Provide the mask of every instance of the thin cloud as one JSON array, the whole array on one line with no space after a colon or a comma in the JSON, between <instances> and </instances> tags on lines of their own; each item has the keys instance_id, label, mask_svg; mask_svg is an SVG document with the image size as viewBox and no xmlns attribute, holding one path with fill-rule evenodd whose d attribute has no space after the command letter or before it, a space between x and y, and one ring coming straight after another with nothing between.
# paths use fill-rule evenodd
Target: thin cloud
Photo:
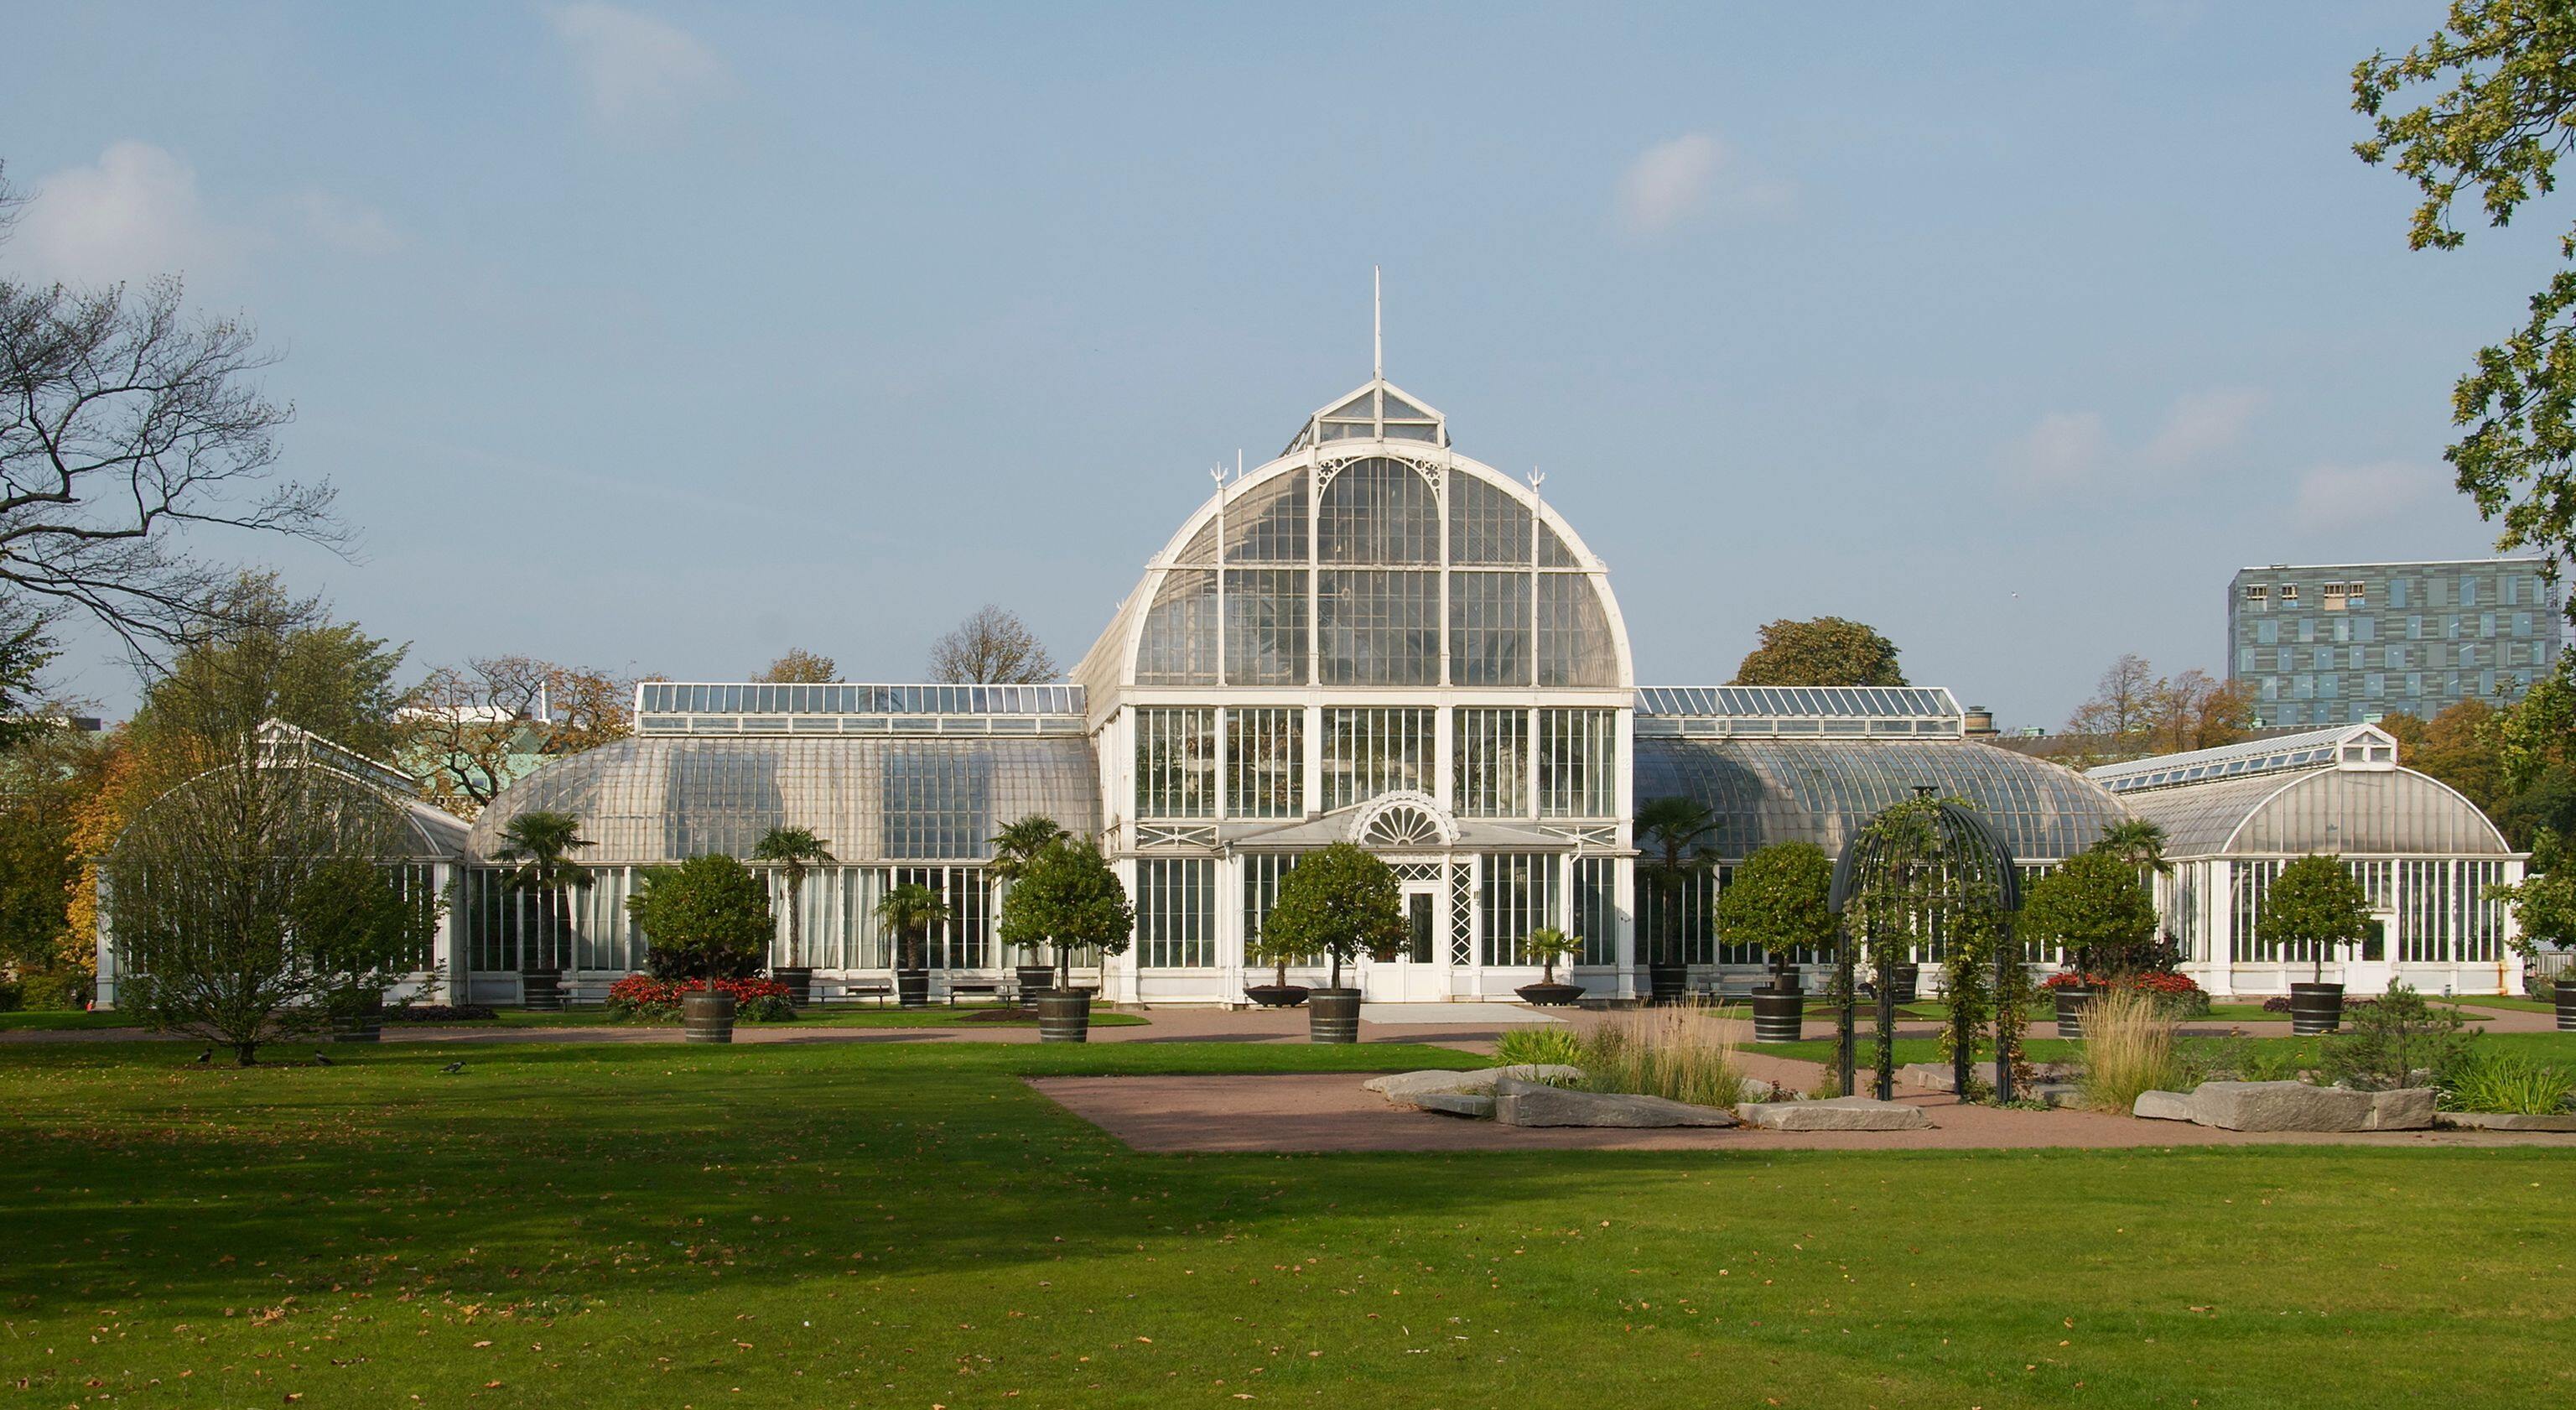
<instances>
[{"instance_id":1,"label":"thin cloud","mask_svg":"<svg viewBox=\"0 0 2576 1410\"><path fill-rule=\"evenodd\" d=\"M2064 489L2124 479L2145 483L2201 472L2218 456L2237 445L2264 399L2260 392L2247 389L2220 389L2183 394L2175 400L2144 444L2125 448L2114 440L2101 413L2089 410L2055 411L2046 414L2006 449L2001 461L2003 480L2012 487Z\"/></svg>"},{"instance_id":2,"label":"thin cloud","mask_svg":"<svg viewBox=\"0 0 2576 1410\"><path fill-rule=\"evenodd\" d=\"M1712 133L1695 131L1648 148L1629 163L1619 180L1614 213L1620 229L1635 239L1659 238L1711 213L1752 214L1773 212L1789 204L1789 188L1756 176L1728 145Z\"/></svg>"},{"instance_id":3,"label":"thin cloud","mask_svg":"<svg viewBox=\"0 0 2576 1410\"><path fill-rule=\"evenodd\" d=\"M551 7L545 12L553 31L570 52L595 120L617 126L672 117L724 85L729 75L723 61L701 40L667 21L593 0Z\"/></svg>"},{"instance_id":4,"label":"thin cloud","mask_svg":"<svg viewBox=\"0 0 2576 1410\"><path fill-rule=\"evenodd\" d=\"M55 172L36 181L16 234L15 254L42 275L71 282L102 283L135 280L228 261L240 248L241 237L208 219L192 168L167 150L141 141L125 140L106 147L96 163Z\"/></svg>"},{"instance_id":5,"label":"thin cloud","mask_svg":"<svg viewBox=\"0 0 2576 1410\"><path fill-rule=\"evenodd\" d=\"M401 249L407 238L383 212L364 204L320 190L309 190L298 197L295 204L307 232L322 244L351 254L382 255Z\"/></svg>"},{"instance_id":6,"label":"thin cloud","mask_svg":"<svg viewBox=\"0 0 2576 1410\"><path fill-rule=\"evenodd\" d=\"M2063 487L2088 481L2100 473L2112 455L2109 435L2098 413L2085 411L2047 413L2013 445L2006 458L2008 472L2017 483L2030 487Z\"/></svg>"},{"instance_id":7,"label":"thin cloud","mask_svg":"<svg viewBox=\"0 0 2576 1410\"><path fill-rule=\"evenodd\" d=\"M2303 529L2333 531L2391 519L2406 513L2446 482L2441 469L2414 463L2390 461L2346 465L2325 464L2312 467L2301 476L2293 506L2293 518Z\"/></svg>"},{"instance_id":8,"label":"thin cloud","mask_svg":"<svg viewBox=\"0 0 2576 1410\"><path fill-rule=\"evenodd\" d=\"M2153 468L2186 469L2237 443L2263 400L2261 392L2245 389L2222 389L2188 394L2177 399L2157 433L2139 454L2142 462Z\"/></svg>"}]
</instances>

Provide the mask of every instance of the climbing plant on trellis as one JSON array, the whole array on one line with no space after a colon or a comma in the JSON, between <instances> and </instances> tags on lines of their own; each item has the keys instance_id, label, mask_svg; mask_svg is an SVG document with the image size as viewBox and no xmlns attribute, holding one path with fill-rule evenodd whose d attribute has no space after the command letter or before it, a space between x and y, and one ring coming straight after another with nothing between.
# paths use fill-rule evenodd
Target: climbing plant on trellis
<instances>
[{"instance_id":1,"label":"climbing plant on trellis","mask_svg":"<svg viewBox=\"0 0 2576 1410\"><path fill-rule=\"evenodd\" d=\"M1965 1098L1974 1089L1972 1057L1979 1038L1991 1023L1996 1055L1993 1084L1998 1100L2010 1100L2020 1059L2020 1028L2029 985L2010 923L2019 901L2018 875L2010 850L1974 806L1918 786L1915 796L1884 809L1848 841L1836 866L1830 901L1841 919L1836 966L1838 1068L1843 1092L1854 1091L1858 1051L1858 991L1864 968L1875 993L1875 1091L1881 1100L1894 1096L1895 968L1916 954L1941 960L1950 1015L1945 1032L1957 1091Z\"/></svg>"}]
</instances>

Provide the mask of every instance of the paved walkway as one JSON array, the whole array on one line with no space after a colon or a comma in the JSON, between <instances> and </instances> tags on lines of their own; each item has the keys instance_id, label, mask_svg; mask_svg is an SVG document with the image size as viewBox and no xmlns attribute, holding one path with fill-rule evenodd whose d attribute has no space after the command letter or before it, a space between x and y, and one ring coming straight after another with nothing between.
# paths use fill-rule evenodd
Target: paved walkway
<instances>
[{"instance_id":1,"label":"paved walkway","mask_svg":"<svg viewBox=\"0 0 2576 1410\"><path fill-rule=\"evenodd\" d=\"M2024 1111L1960 1104L1948 1096L1921 1095L1904 1098L1926 1109L1934 1127L1911 1132L1772 1132L1739 1128L1639 1130L1513 1127L1393 1107L1360 1086L1367 1074L1283 1074L1279 1075L1043 1078L1030 1081L1035 1089L1143 1153L1247 1153L1496 1150L1859 1150L2180 1147L2296 1144L2399 1147L2544 1145L2576 1150L2576 1135L2443 1130L2394 1133L2250 1133L2081 1111Z\"/></svg>"}]
</instances>

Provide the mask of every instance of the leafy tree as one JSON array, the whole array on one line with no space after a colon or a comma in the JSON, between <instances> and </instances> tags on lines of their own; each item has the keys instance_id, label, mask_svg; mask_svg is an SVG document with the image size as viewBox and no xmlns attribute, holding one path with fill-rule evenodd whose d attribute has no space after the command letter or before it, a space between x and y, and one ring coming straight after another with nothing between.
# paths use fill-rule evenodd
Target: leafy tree
<instances>
[{"instance_id":1,"label":"leafy tree","mask_svg":"<svg viewBox=\"0 0 2576 1410\"><path fill-rule=\"evenodd\" d=\"M332 488L277 480L275 434L292 413L262 396L253 379L273 361L242 322L189 317L177 278L154 279L134 294L121 285L93 290L16 282L0 275L0 587L11 596L86 611L137 649L194 639L230 575L191 556L182 545L215 527L281 534L339 547L346 533L331 515ZM0 214L15 208L14 192L0 180Z\"/></svg>"},{"instance_id":2,"label":"leafy tree","mask_svg":"<svg viewBox=\"0 0 2576 1410\"><path fill-rule=\"evenodd\" d=\"M1004 943L1033 951L1052 939L1056 948L1057 989L1069 989L1069 953L1075 948L1095 948L1108 955L1124 954L1133 937L1134 913L1121 881L1091 841L1064 835L1048 842L1022 867L1004 896L998 932Z\"/></svg>"},{"instance_id":3,"label":"leafy tree","mask_svg":"<svg viewBox=\"0 0 2576 1410\"><path fill-rule=\"evenodd\" d=\"M66 983L85 976L91 966L67 964L63 952L76 880L93 850L75 845L75 832L94 797L106 788L121 749L121 737L50 728L0 752L0 971L58 976ZM94 948L94 935L84 934L83 941ZM31 991L63 986L37 984Z\"/></svg>"},{"instance_id":4,"label":"leafy tree","mask_svg":"<svg viewBox=\"0 0 2576 1410\"><path fill-rule=\"evenodd\" d=\"M633 682L614 674L522 656L472 658L461 665L438 668L405 695L396 718L400 757L407 768L422 776L424 795L462 817L474 817L498 792L541 760L576 754L631 735Z\"/></svg>"},{"instance_id":5,"label":"leafy tree","mask_svg":"<svg viewBox=\"0 0 2576 1410\"><path fill-rule=\"evenodd\" d=\"M1324 954L1330 961L1330 987L1340 988L1341 965L1363 953L1382 954L1403 943L1409 934L1394 873L1381 860L1353 844L1340 841L1302 857L1281 882L1278 898L1263 931L1264 941L1297 955Z\"/></svg>"},{"instance_id":6,"label":"leafy tree","mask_svg":"<svg viewBox=\"0 0 2576 1410\"><path fill-rule=\"evenodd\" d=\"M905 883L889 889L880 899L875 909L877 921L895 935L897 943L897 968L914 971L923 968L921 946L930 927L947 922L951 911L938 893L919 883Z\"/></svg>"},{"instance_id":7,"label":"leafy tree","mask_svg":"<svg viewBox=\"0 0 2576 1410\"><path fill-rule=\"evenodd\" d=\"M2545 829L2535 837L2523 880L2514 883L2492 885L2484 889L2483 898L2508 903L2515 921L2514 949L2527 961L2534 959L2541 944L2560 949L2576 948L2576 872L2566 834Z\"/></svg>"},{"instance_id":8,"label":"leafy tree","mask_svg":"<svg viewBox=\"0 0 2576 1410\"><path fill-rule=\"evenodd\" d=\"M2252 702L2242 687L2219 682L2195 668L2172 677L2158 676L2151 662L2133 653L2120 656L2099 678L2094 695L2078 706L2061 731L2078 745L2072 752L2076 762L2097 762L2216 747L2246 738L2253 720Z\"/></svg>"},{"instance_id":9,"label":"leafy tree","mask_svg":"<svg viewBox=\"0 0 2576 1410\"><path fill-rule=\"evenodd\" d=\"M1057 666L1037 637L1018 616L996 605L987 604L933 645L929 660L930 679L940 683L1029 684L1051 681L1059 674Z\"/></svg>"},{"instance_id":10,"label":"leafy tree","mask_svg":"<svg viewBox=\"0 0 2576 1410\"><path fill-rule=\"evenodd\" d=\"M595 844L580 835L579 818L559 811L535 810L515 815L502 829L493 860L508 864L511 883L535 896L548 923L549 938L558 945L569 937L571 927L566 890L590 885L591 874L576 858L574 854ZM522 955L522 968L541 968L530 955Z\"/></svg>"},{"instance_id":11,"label":"leafy tree","mask_svg":"<svg viewBox=\"0 0 2576 1410\"><path fill-rule=\"evenodd\" d=\"M335 772L306 763L264 764L258 740L245 737L232 760L160 796L125 830L109 859L108 913L122 972L118 1003L152 1028L191 1034L232 1049L238 1064L251 1065L262 1042L315 1030L396 982L417 966L436 928L437 901L402 894L379 864L403 853L402 820L382 800Z\"/></svg>"},{"instance_id":12,"label":"leafy tree","mask_svg":"<svg viewBox=\"0 0 2576 1410\"><path fill-rule=\"evenodd\" d=\"M41 672L57 657L56 642L46 634L52 622L46 613L29 609L11 597L0 594L0 751L43 732L43 721L31 718L33 699Z\"/></svg>"},{"instance_id":13,"label":"leafy tree","mask_svg":"<svg viewBox=\"0 0 2576 1410\"><path fill-rule=\"evenodd\" d=\"M2566 76L2576 65L2576 13L2559 0L2453 0L2442 29L2400 56L2376 53L2353 70L2354 107L2373 121L2373 134L2354 148L2365 163L2388 163L2419 188L2408 237L2411 249L2457 250L2467 238L2453 217L2462 196L2473 196L2489 225L2506 226L2525 203L2555 190L2555 165L2576 141L2576 87ZM2563 265L2529 298L2524 320L2498 343L2481 349L2452 391L2452 417L2465 434L2446 451L2460 488L2489 520L2501 520L2500 549L2536 548L2561 560L2576 558L2576 269ZM2559 241L2561 260L2576 263L2576 234ZM2400 95L2429 89L2420 105L2399 110Z\"/></svg>"},{"instance_id":14,"label":"leafy tree","mask_svg":"<svg viewBox=\"0 0 2576 1410\"><path fill-rule=\"evenodd\" d=\"M1908 684L1898 665L1898 647L1867 625L1837 617L1823 617L1809 620L1776 620L1760 627L1758 648L1743 658L1732 684L1752 686L1828 686L1841 685L1902 686Z\"/></svg>"},{"instance_id":15,"label":"leafy tree","mask_svg":"<svg viewBox=\"0 0 2576 1410\"><path fill-rule=\"evenodd\" d=\"M2371 923L2368 893L2337 856L2312 854L2288 863L2267 890L2257 915L2257 934L2268 944L2280 946L2287 953L2306 947L2312 955L2312 980L2321 980L2323 960L2330 946L2354 944L2367 937Z\"/></svg>"},{"instance_id":16,"label":"leafy tree","mask_svg":"<svg viewBox=\"0 0 2576 1410\"><path fill-rule=\"evenodd\" d=\"M678 865L645 871L627 905L649 945L647 968L656 979L683 980L740 979L759 972L776 925L765 884L739 860L719 852L688 858Z\"/></svg>"},{"instance_id":17,"label":"leafy tree","mask_svg":"<svg viewBox=\"0 0 2576 1410\"><path fill-rule=\"evenodd\" d=\"M367 635L353 622L333 621L319 598L291 598L272 572L240 574L188 626L189 639L164 674L148 687L133 728L163 783L217 761L269 719L277 719L371 758L391 759L398 744L395 716L401 699L392 682L407 649Z\"/></svg>"},{"instance_id":18,"label":"leafy tree","mask_svg":"<svg viewBox=\"0 0 2576 1410\"><path fill-rule=\"evenodd\" d=\"M837 864L827 842L806 827L775 826L768 830L754 847L753 859L771 864L779 872L787 892L790 962L804 965L807 957L802 941L801 893L809 872L817 867Z\"/></svg>"},{"instance_id":19,"label":"leafy tree","mask_svg":"<svg viewBox=\"0 0 2576 1410\"><path fill-rule=\"evenodd\" d=\"M792 647L782 656L774 660L760 673L753 678L756 682L775 684L831 683L838 680L837 664L834 658Z\"/></svg>"},{"instance_id":20,"label":"leafy tree","mask_svg":"<svg viewBox=\"0 0 2576 1410\"><path fill-rule=\"evenodd\" d=\"M2032 882L2025 892L2021 920L2022 934L2032 941L2060 946L2070 952L2077 972L2122 975L2151 967L2158 921L2151 894L2133 860L2108 850L2093 850L2071 857L2060 868Z\"/></svg>"},{"instance_id":21,"label":"leafy tree","mask_svg":"<svg viewBox=\"0 0 2576 1410\"><path fill-rule=\"evenodd\" d=\"M1658 925L1650 963L1678 963L1681 954L1683 899L1688 888L1716 862L1708 842L1717 827L1711 811L1687 797L1669 796L1651 800L1639 807L1633 833L1643 854L1635 866L1639 875L1650 883L1663 924Z\"/></svg>"},{"instance_id":22,"label":"leafy tree","mask_svg":"<svg viewBox=\"0 0 2576 1410\"><path fill-rule=\"evenodd\" d=\"M1819 846L1804 842L1783 842L1761 847L1738 865L1717 898L1716 911L1720 933L1731 942L1759 944L1780 971L1801 948L1823 950L1835 945L1838 921L1829 904L1834 861Z\"/></svg>"},{"instance_id":23,"label":"leafy tree","mask_svg":"<svg viewBox=\"0 0 2576 1410\"><path fill-rule=\"evenodd\" d=\"M2400 762L2450 785L2491 816L2499 812L2515 790L2507 785L2503 753L2503 737L2509 713L2472 697L2452 704L2428 721L2403 712L2384 715L2378 725L2398 741Z\"/></svg>"}]
</instances>

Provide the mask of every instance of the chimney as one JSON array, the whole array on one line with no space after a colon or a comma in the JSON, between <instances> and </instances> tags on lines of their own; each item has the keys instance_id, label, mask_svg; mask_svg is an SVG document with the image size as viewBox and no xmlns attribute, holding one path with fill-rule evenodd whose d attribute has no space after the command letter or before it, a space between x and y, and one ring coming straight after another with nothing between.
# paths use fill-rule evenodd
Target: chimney
<instances>
[{"instance_id":1,"label":"chimney","mask_svg":"<svg viewBox=\"0 0 2576 1410\"><path fill-rule=\"evenodd\" d=\"M1971 737L1989 737L1999 734L1989 708L1979 705L1971 705L1965 711L1963 717L1964 733Z\"/></svg>"}]
</instances>

